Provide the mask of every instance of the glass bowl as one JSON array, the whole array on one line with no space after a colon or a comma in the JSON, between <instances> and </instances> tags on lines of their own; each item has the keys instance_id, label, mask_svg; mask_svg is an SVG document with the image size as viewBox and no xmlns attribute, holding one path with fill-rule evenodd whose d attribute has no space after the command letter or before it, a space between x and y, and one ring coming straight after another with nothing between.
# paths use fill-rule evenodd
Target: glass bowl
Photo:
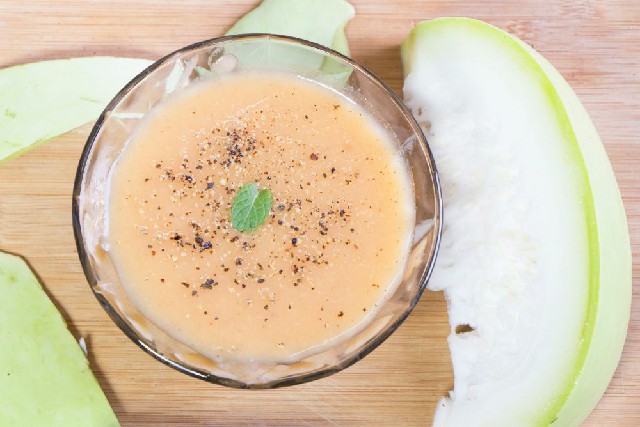
<instances>
[{"instance_id":1,"label":"glass bowl","mask_svg":"<svg viewBox=\"0 0 640 427\"><path fill-rule=\"evenodd\" d=\"M84 272L94 294L112 319L129 338L158 360L182 372L213 383L239 388L272 388L302 383L333 374L363 358L394 332L414 308L425 288L433 267L440 240L442 210L440 189L434 161L422 131L406 107L387 85L365 68L347 57L317 44L294 38L265 34L249 34L214 39L197 43L174 52L157 61L131 81L108 105L97 121L88 139L79 163L74 187L72 213L77 248ZM110 172L143 117L161 100L199 80L247 70L256 71L277 71L303 77L330 87L357 103L394 137L410 171L415 205L415 222L413 236L401 281L371 321L355 335L317 353L309 354L294 363L275 363L252 365L225 363L205 357L173 338L140 313L124 291L123 284L109 255L108 224L108 197Z\"/></svg>"}]
</instances>

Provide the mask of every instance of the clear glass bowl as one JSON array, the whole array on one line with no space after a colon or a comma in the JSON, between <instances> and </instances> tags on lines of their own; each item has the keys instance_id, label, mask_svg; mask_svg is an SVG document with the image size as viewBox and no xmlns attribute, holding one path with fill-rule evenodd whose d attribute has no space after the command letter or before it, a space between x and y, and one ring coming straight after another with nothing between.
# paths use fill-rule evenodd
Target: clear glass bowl
<instances>
[{"instance_id":1,"label":"clear glass bowl","mask_svg":"<svg viewBox=\"0 0 640 427\"><path fill-rule=\"evenodd\" d=\"M156 62L131 81L108 105L97 121L88 139L78 166L73 195L73 224L79 256L87 279L96 297L113 320L129 338L158 360L182 372L213 383L240 388L272 388L303 383L335 373L363 358L394 332L414 308L425 288L433 267L440 239L442 209L439 182L433 158L424 135L409 111L389 87L369 71L349 58L322 46L295 38L264 34L253 34L218 38L194 44L170 54ZM322 83L342 93L362 107L394 136L410 170L415 201L415 224L412 242L401 282L371 322L356 335L319 353L312 354L295 363L244 366L231 363L223 364L207 358L173 339L141 314L127 296L109 253L107 230L107 200L110 172L140 121L152 108L166 97L198 80L246 70L275 70L296 75Z\"/></svg>"}]
</instances>

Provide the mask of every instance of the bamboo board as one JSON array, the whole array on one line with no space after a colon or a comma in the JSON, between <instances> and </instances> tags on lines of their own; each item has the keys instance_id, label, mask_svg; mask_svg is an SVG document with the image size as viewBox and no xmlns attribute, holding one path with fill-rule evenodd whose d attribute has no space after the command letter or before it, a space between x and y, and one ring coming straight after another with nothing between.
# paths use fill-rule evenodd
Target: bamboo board
<instances>
[{"instance_id":1,"label":"bamboo board","mask_svg":"<svg viewBox=\"0 0 640 427\"><path fill-rule=\"evenodd\" d=\"M338 425L429 426L436 401L451 388L453 382L446 339L449 329L443 295L427 292L414 312L395 334L364 360L336 375L309 384L271 391L237 391L194 380L155 361L126 338L107 316L89 290L76 254L71 225L71 194L76 165L90 128L89 124L36 149L0 168L0 249L23 255L38 273L47 290L64 315L74 335L86 338L90 351L90 362L123 426L268 425ZM555 65L579 94L600 132L613 165L626 206L634 256L634 301L629 333L621 363L607 392L584 425L639 426L640 422L640 176L640 3L632 1L569 0L565 1L418 1L352 0L358 13L347 28L353 57L379 75L400 94L403 81L398 47L415 22L440 16L472 16L498 25L533 45ZM236 19L256 5L256 0L164 0L42 1L0 0L0 68L37 60L90 55L116 55L154 59L187 44L221 35Z\"/></svg>"}]
</instances>

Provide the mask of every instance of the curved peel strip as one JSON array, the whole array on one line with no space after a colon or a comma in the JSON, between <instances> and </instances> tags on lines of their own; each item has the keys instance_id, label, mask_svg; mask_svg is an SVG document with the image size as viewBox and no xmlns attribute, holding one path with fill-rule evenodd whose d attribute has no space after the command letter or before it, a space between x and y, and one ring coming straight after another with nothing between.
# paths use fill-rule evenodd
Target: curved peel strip
<instances>
[{"instance_id":1,"label":"curved peel strip","mask_svg":"<svg viewBox=\"0 0 640 427\"><path fill-rule=\"evenodd\" d=\"M346 56L350 54L348 42L344 32L345 27L349 21L356 14L354 9L346 0L264 0L259 6L245 15L233 26L227 31L226 35L233 35L247 33L266 33L291 36L314 42L337 51ZM259 51L254 50L246 51L237 46L234 54L243 56L243 63L257 63L262 64L270 62L267 58L278 57L281 66L288 64L294 66L303 64L305 69L321 69L327 73L343 75L344 79L348 78L349 73L343 64L312 51L305 52L301 49L293 49L282 46L272 45L267 49Z\"/></svg>"},{"instance_id":2,"label":"curved peel strip","mask_svg":"<svg viewBox=\"0 0 640 427\"><path fill-rule=\"evenodd\" d=\"M85 426L108 427L117 426L118 422L108 402L93 375L81 348L67 329L63 319L41 287L38 281L24 261L17 256L0 252L0 349L0 425L6 427L17 426Z\"/></svg>"},{"instance_id":3,"label":"curved peel strip","mask_svg":"<svg viewBox=\"0 0 640 427\"><path fill-rule=\"evenodd\" d=\"M608 384L619 359L626 334L631 296L631 266L629 241L624 210L612 170L595 129L574 93L552 66L519 40L483 22L462 18L443 18L419 24L401 46L406 75L404 97L426 132L440 172L445 208L444 229L440 254L429 287L445 290L452 329L449 339L455 375L454 392L439 404L434 425L451 426L577 425L588 415Z\"/></svg>"},{"instance_id":4,"label":"curved peel strip","mask_svg":"<svg viewBox=\"0 0 640 427\"><path fill-rule=\"evenodd\" d=\"M349 20L356 14L354 9L346 0L264 0L261 4L241 18L227 31L226 35L233 35L247 33L267 33L292 36L311 41L336 50L346 56L350 54L347 40L344 34L344 28Z\"/></svg>"},{"instance_id":5,"label":"curved peel strip","mask_svg":"<svg viewBox=\"0 0 640 427\"><path fill-rule=\"evenodd\" d=\"M124 85L152 62L147 60L109 57L86 57L45 61L16 66L0 70L0 162L13 158L40 143L60 135L98 117L107 104Z\"/></svg>"},{"instance_id":6,"label":"curved peel strip","mask_svg":"<svg viewBox=\"0 0 640 427\"><path fill-rule=\"evenodd\" d=\"M585 409L594 407L609 383L618 363L626 335L630 312L632 280L632 265L629 236L625 212L612 168L609 162L602 142L587 112L567 82L548 61L526 44L519 42L537 62L552 83L566 109L569 119L572 124L590 179L590 186L594 203L596 224L598 231L599 261L597 268L600 279L600 284L594 324L590 325L592 344L584 356L583 366L569 395L567 400L558 413L556 424L578 426L586 416Z\"/></svg>"}]
</instances>

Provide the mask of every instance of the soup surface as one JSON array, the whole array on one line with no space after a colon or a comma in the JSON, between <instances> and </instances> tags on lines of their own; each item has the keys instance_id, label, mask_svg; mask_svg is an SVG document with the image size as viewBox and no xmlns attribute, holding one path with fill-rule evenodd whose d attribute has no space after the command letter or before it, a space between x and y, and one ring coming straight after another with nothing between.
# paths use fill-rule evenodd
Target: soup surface
<instances>
[{"instance_id":1,"label":"soup surface","mask_svg":"<svg viewBox=\"0 0 640 427\"><path fill-rule=\"evenodd\" d=\"M112 171L109 201L109 251L130 298L141 313L172 337L210 358L288 361L319 350L349 336L366 325L389 291L397 287L409 248L414 218L412 187L396 142L351 101L319 84L280 74L240 74L198 82L163 102L145 117ZM253 232L239 232L231 226L230 213L235 194L247 182L269 190L274 200L267 220Z\"/></svg>"}]
</instances>

